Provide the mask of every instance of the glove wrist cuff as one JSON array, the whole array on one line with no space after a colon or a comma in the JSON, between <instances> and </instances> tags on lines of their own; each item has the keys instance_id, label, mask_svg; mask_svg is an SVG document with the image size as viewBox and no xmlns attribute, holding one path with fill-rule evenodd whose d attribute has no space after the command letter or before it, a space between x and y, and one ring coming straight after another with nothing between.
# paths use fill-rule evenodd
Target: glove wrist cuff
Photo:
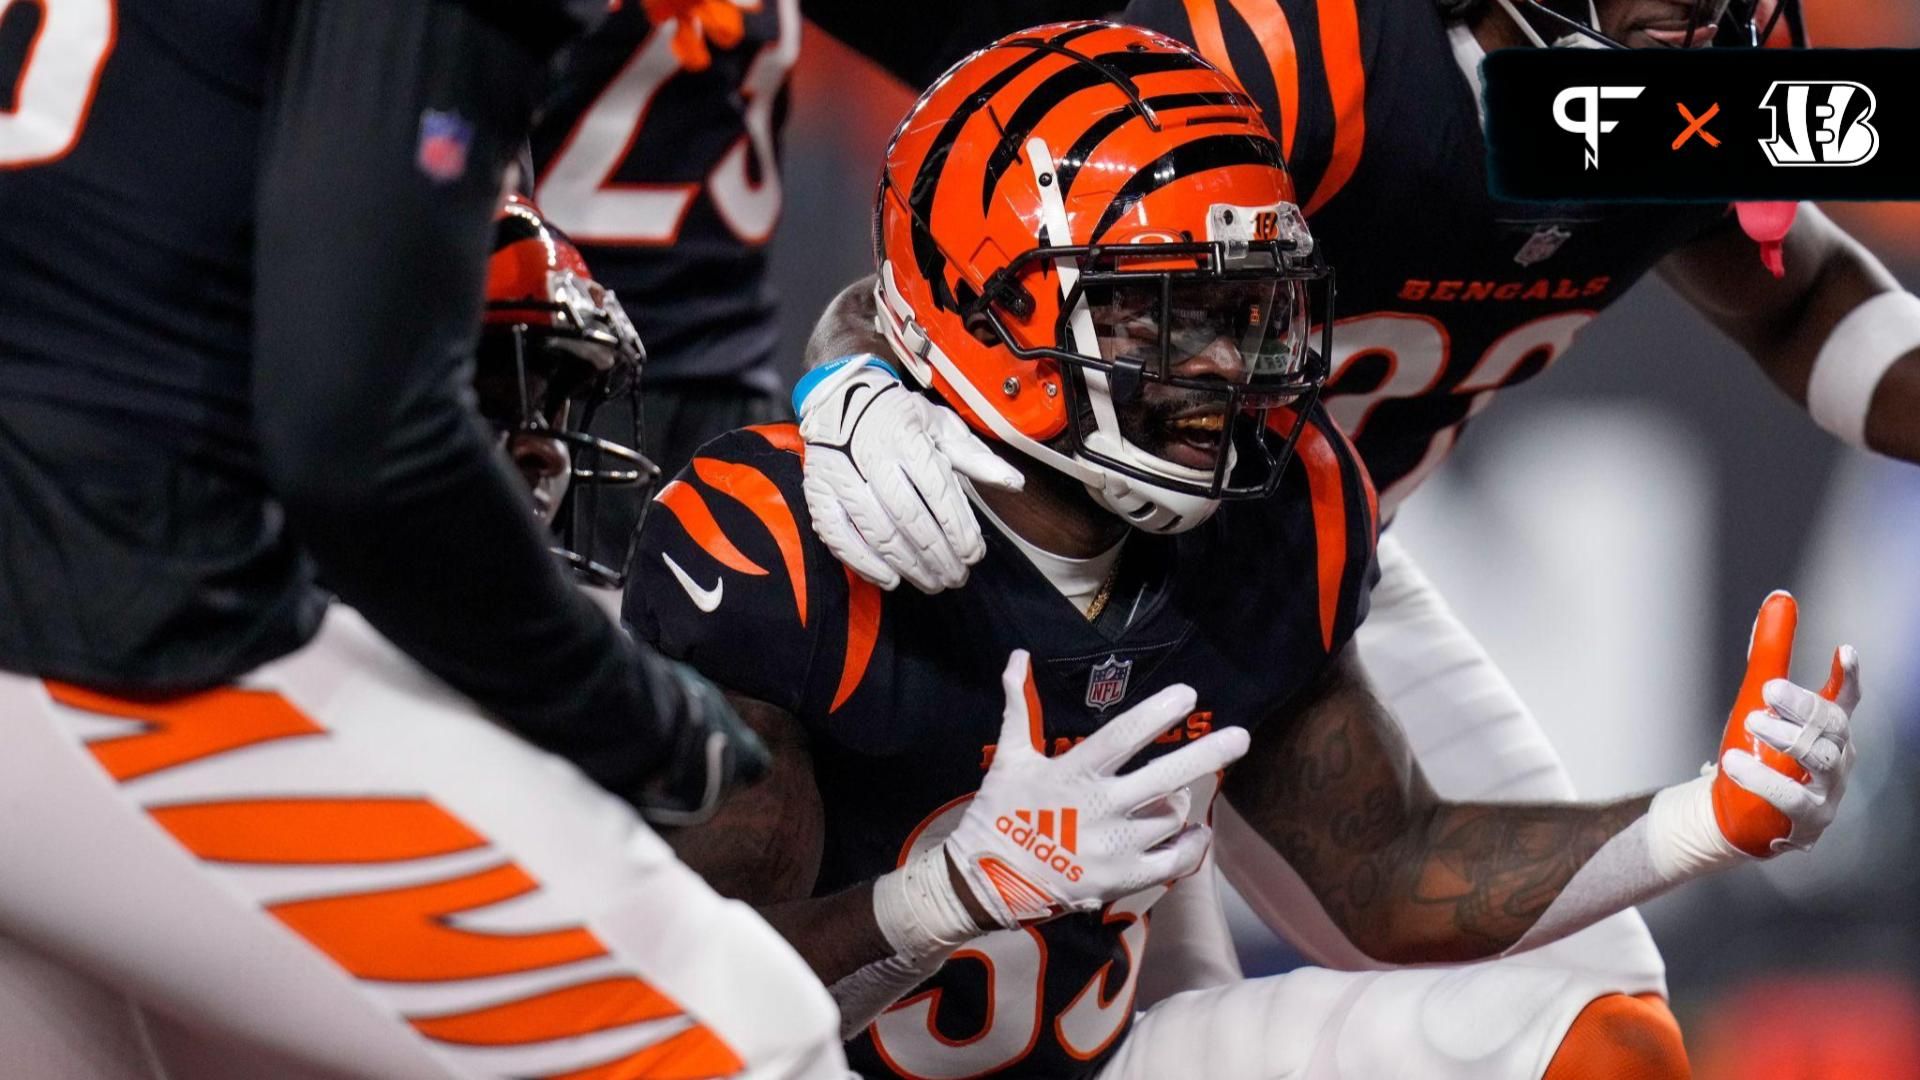
<instances>
[{"instance_id":1,"label":"glove wrist cuff","mask_svg":"<svg viewBox=\"0 0 1920 1080\"><path fill-rule=\"evenodd\" d=\"M884 937L900 957L912 960L950 951L983 933L956 892L948 870L946 850L943 844L912 857L901 867L876 879L873 888L874 915Z\"/></svg>"},{"instance_id":2,"label":"glove wrist cuff","mask_svg":"<svg viewBox=\"0 0 1920 1080\"><path fill-rule=\"evenodd\" d=\"M1709 774L1655 793L1648 811L1647 849L1653 869L1664 884L1675 884L1726 867L1750 860L1723 835L1713 811L1712 791L1718 775Z\"/></svg>"},{"instance_id":3,"label":"glove wrist cuff","mask_svg":"<svg viewBox=\"0 0 1920 1080\"><path fill-rule=\"evenodd\" d=\"M846 356L821 365L805 373L796 383L791 396L791 402L795 415L804 415L807 401L820 386L830 378L845 369L877 368L898 382L899 376L892 366L878 356L869 353Z\"/></svg>"}]
</instances>

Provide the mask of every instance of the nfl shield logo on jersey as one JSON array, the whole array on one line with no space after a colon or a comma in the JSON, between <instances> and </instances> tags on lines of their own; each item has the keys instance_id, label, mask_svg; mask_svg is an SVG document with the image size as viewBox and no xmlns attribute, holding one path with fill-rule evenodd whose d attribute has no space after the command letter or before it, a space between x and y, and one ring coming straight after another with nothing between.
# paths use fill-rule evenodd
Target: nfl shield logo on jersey
<instances>
[{"instance_id":1,"label":"nfl shield logo on jersey","mask_svg":"<svg viewBox=\"0 0 1920 1080\"><path fill-rule=\"evenodd\" d=\"M468 150L474 131L472 125L456 113L429 109L422 112L416 161L422 172L437 183L446 184L459 179L466 171Z\"/></svg>"},{"instance_id":2,"label":"nfl shield logo on jersey","mask_svg":"<svg viewBox=\"0 0 1920 1080\"><path fill-rule=\"evenodd\" d=\"M1096 709L1104 709L1118 702L1125 696L1133 663L1131 659L1123 661L1110 655L1106 660L1092 667L1086 695L1086 705Z\"/></svg>"},{"instance_id":3,"label":"nfl shield logo on jersey","mask_svg":"<svg viewBox=\"0 0 1920 1080\"><path fill-rule=\"evenodd\" d=\"M1536 228L1532 235L1514 257L1514 261L1521 266L1529 266L1543 261L1554 255L1572 234L1569 230L1551 225Z\"/></svg>"}]
</instances>

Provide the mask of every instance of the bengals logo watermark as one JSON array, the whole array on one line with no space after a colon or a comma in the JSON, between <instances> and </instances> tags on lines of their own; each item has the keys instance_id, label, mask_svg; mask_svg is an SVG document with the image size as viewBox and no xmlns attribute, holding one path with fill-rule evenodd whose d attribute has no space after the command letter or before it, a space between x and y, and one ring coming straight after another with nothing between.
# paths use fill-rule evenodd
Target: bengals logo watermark
<instances>
[{"instance_id":1,"label":"bengals logo watermark","mask_svg":"<svg viewBox=\"0 0 1920 1080\"><path fill-rule=\"evenodd\" d=\"M1770 85L1759 106L1772 117L1773 134L1759 143L1769 162L1776 167L1860 166L1874 159L1880 148L1880 134L1870 122L1878 105L1873 91L1861 83L1849 81L1807 82L1776 81Z\"/></svg>"},{"instance_id":2,"label":"bengals logo watermark","mask_svg":"<svg viewBox=\"0 0 1920 1080\"><path fill-rule=\"evenodd\" d=\"M1502 49L1489 54L1484 64L1489 194L1499 199L1558 203L1846 200L1920 200L1920 49L1708 49Z\"/></svg>"}]
</instances>

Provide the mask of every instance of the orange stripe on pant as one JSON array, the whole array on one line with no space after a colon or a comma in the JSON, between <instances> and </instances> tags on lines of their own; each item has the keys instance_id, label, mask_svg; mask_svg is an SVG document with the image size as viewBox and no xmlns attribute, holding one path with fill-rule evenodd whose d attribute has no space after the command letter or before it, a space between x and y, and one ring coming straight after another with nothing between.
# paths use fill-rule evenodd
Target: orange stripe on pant
<instances>
[{"instance_id":1,"label":"orange stripe on pant","mask_svg":"<svg viewBox=\"0 0 1920 1080\"><path fill-rule=\"evenodd\" d=\"M149 810L152 818L198 857L211 861L263 864L356 864L401 861L439 856L486 846L483 838L435 804L423 799L308 798L222 801L154 807Z\"/></svg>"},{"instance_id":2,"label":"orange stripe on pant","mask_svg":"<svg viewBox=\"0 0 1920 1080\"><path fill-rule=\"evenodd\" d=\"M141 722L148 730L123 736L97 739L86 744L89 751L115 780L124 782L239 748L285 738L324 734L324 730L275 693L225 688L156 701L136 701L112 696L49 680L45 685L53 700L69 708Z\"/></svg>"},{"instance_id":3,"label":"orange stripe on pant","mask_svg":"<svg viewBox=\"0 0 1920 1080\"><path fill-rule=\"evenodd\" d=\"M630 977L615 977L576 985L460 1014L423 1018L409 1018L415 1029L439 1041L472 1046L514 1045L574 1037L637 1023L675 1016L682 1012L674 1002L644 982Z\"/></svg>"},{"instance_id":4,"label":"orange stripe on pant","mask_svg":"<svg viewBox=\"0 0 1920 1080\"><path fill-rule=\"evenodd\" d=\"M549 1076L544 1080L706 1080L731 1075L743 1069L743 1064L726 1045L707 1029L696 1027L619 1060L568 1073Z\"/></svg>"}]
</instances>

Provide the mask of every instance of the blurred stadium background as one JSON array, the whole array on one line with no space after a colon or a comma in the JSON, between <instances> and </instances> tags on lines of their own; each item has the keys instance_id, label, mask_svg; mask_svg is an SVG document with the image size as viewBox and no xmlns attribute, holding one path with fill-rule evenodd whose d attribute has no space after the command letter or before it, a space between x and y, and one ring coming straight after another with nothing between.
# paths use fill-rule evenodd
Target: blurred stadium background
<instances>
[{"instance_id":1,"label":"blurred stadium background","mask_svg":"<svg viewBox=\"0 0 1920 1080\"><path fill-rule=\"evenodd\" d=\"M1740 674L1751 615L1770 588L1789 587L1803 602L1798 676L1819 681L1831 645L1848 639L1862 651L1866 697L1856 720L1864 753L1843 816L1813 857L1746 869L1669 896L1645 912L1667 957L1670 983L1701 1080L1920 1080L1920 884L1913 854L1920 835L1920 581L1920 471L1842 447L1817 429L1734 347L1651 278L1597 322L1556 369L1504 397L1393 525L1548 727L1584 796L1606 797L1680 780L1710 756ZM872 269L867 227L883 143L913 94L809 25L787 125L786 215L773 252L793 365L813 318L844 283ZM1920 47L1920 3L1807 0L1814 40L1823 45ZM1826 208L1920 292L1920 204L1841 204ZM1242 909L1234 925L1249 973L1278 971L1298 961Z\"/></svg>"}]
</instances>

